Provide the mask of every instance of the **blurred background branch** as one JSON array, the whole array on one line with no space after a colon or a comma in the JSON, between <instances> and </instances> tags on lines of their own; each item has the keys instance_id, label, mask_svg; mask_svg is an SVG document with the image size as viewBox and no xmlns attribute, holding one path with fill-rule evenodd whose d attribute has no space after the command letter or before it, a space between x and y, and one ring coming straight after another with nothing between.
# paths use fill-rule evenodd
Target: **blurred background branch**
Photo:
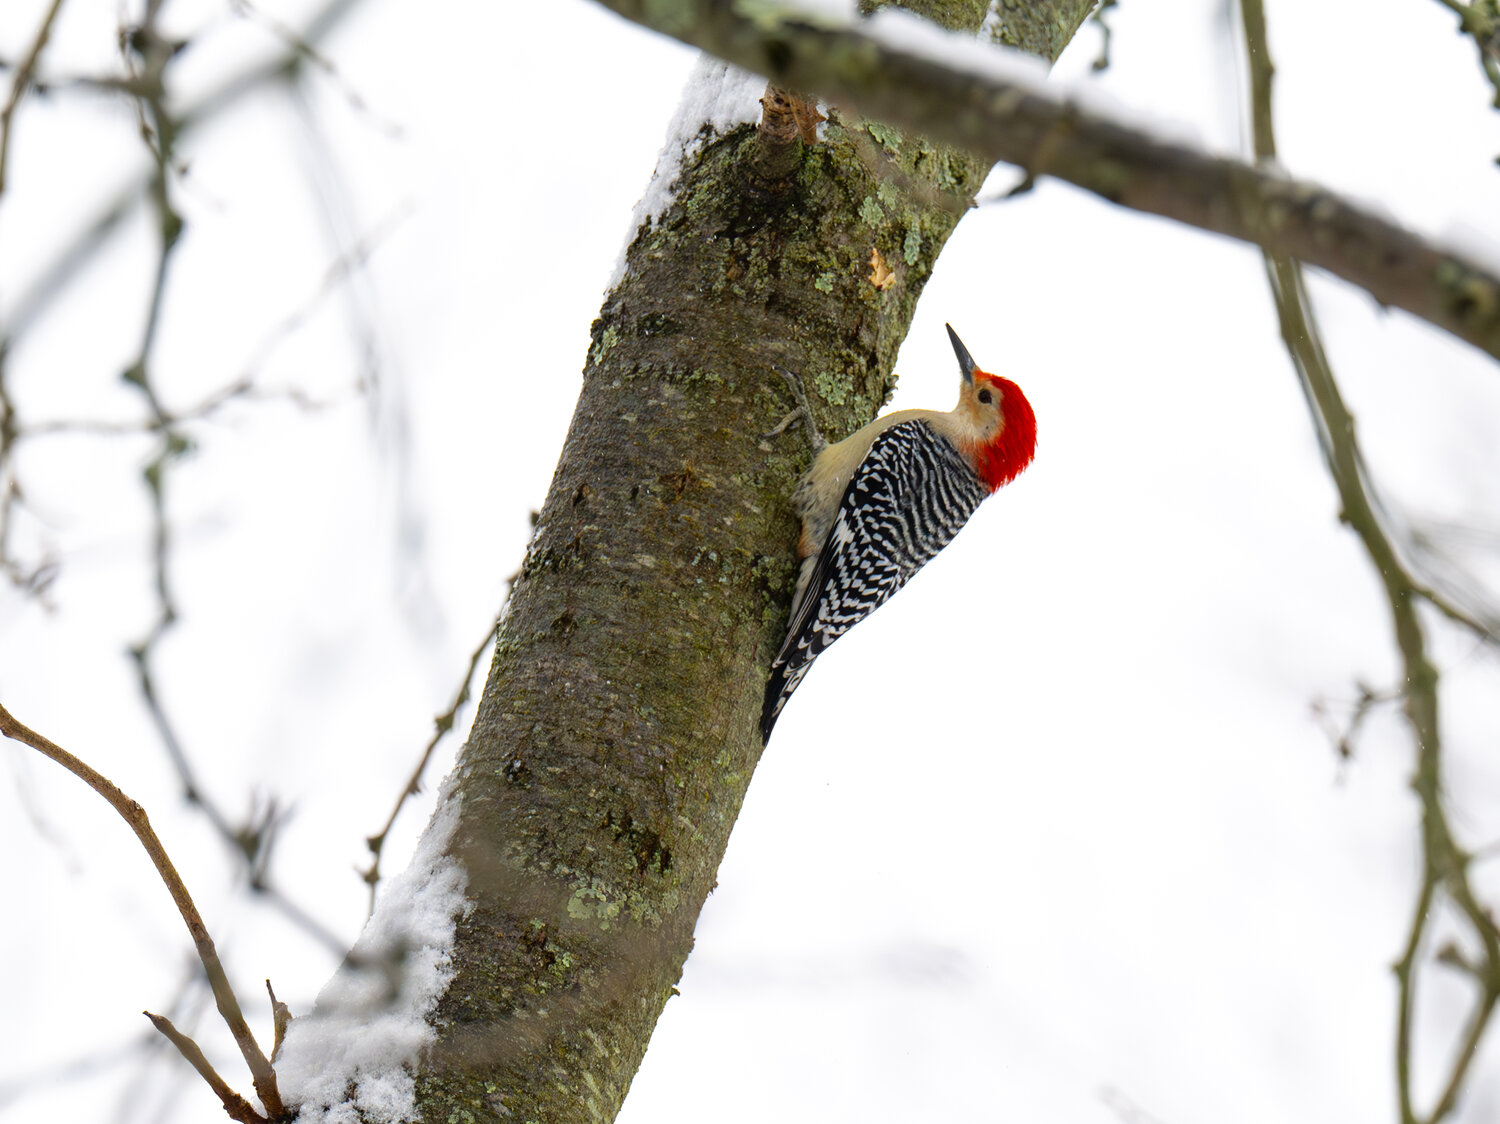
<instances>
[{"instance_id":1,"label":"blurred background branch","mask_svg":"<svg viewBox=\"0 0 1500 1124\"><path fill-rule=\"evenodd\" d=\"M1460 20L1460 32L1473 40L1482 72L1494 90L1493 103L1496 109L1500 109L1500 4L1495 0L1472 0L1466 3L1461 0L1437 0L1444 6L1458 15ZM1500 155L1496 155L1496 163L1500 165Z\"/></svg>"},{"instance_id":2,"label":"blurred background branch","mask_svg":"<svg viewBox=\"0 0 1500 1124\"><path fill-rule=\"evenodd\" d=\"M198 44L191 38L177 40L162 30L163 3L147 1L137 22L118 29L119 72L52 78L44 67L44 52L63 3L50 5L29 51L13 72L10 96L0 114L0 186L3 190L12 120L25 95L59 97L87 94L126 99L134 109L138 134L147 154L147 171L124 168L105 208L60 239L61 249L35 272L26 290L0 307L0 569L22 593L42 600L58 574L60 560L48 550L29 560L17 554L12 531L28 492L18 466L18 452L29 440L71 434L146 435L155 441L140 475L148 496L155 613L143 636L128 647L140 694L190 804L199 809L241 863L248 888L332 952L343 956L347 942L280 890L271 872L272 853L287 812L275 796L250 798L245 816L232 815L210 794L168 712L155 669L156 652L180 617L172 588L173 522L169 498L173 472L191 457L201 439L193 430L233 403L282 402L307 411L325 405L297 386L262 388L258 371L279 341L294 333L329 295L352 280L406 212L400 210L340 252L304 305L269 330L243 375L185 407L172 407L153 375L153 356L170 291L171 265L186 224L174 200L186 171L177 149L184 138L218 124L251 97L275 88L296 89L309 66L333 82L360 113L369 109L319 48L358 7L359 0L333 0L322 5L296 30L264 14L246 0L235 0L236 18L268 29L280 52L237 69L195 99L179 106L170 95L172 69ZM7 383L7 358L52 307L102 254L142 205L149 209L156 241L148 301L135 353L120 378L138 393L145 412L131 421L59 416L33 422L24 420Z\"/></svg>"},{"instance_id":3,"label":"blurred background branch","mask_svg":"<svg viewBox=\"0 0 1500 1124\"><path fill-rule=\"evenodd\" d=\"M1340 500L1339 519L1357 535L1385 591L1402 670L1401 706L1415 746L1413 787L1421 806L1420 845L1422 868L1407 938L1394 968L1398 984L1395 1071L1401 1124L1438 1124L1454 1111L1500 995L1500 932L1471 880L1472 854L1458 842L1447 804L1441 719L1441 673L1429 653L1429 639L1418 609L1424 601L1489 645L1498 640L1493 620L1481 620L1415 577L1403 559L1357 439L1355 419L1345 402L1326 353L1299 261L1266 252L1266 267L1285 345L1304 391L1323 455ZM1414 1090L1415 1012L1420 982L1443 956L1432 956L1432 934L1441 906L1450 907L1465 924L1464 943L1474 950L1473 959L1460 961L1476 992L1467 1024L1431 1109L1422 1113ZM1240 0L1250 81L1249 95L1254 157L1267 163L1276 159L1273 102L1274 65L1269 52L1263 0ZM1378 695L1365 687L1344 747ZM1477 588L1461 601L1482 602L1483 592Z\"/></svg>"},{"instance_id":4,"label":"blurred background branch","mask_svg":"<svg viewBox=\"0 0 1500 1124\"><path fill-rule=\"evenodd\" d=\"M988 160L1015 165L1031 175L1059 178L1112 203L1261 246L1268 253L1296 257L1364 289L1383 305L1401 308L1500 359L1500 278L1486 261L1430 242L1357 201L1310 182L1294 181L1278 169L1252 166L1162 138L1134 123L1044 89L1029 70L1008 67L1004 56L966 67L932 57L932 42L910 48L896 29L867 30L856 23L802 17L792 8L750 15L730 5L684 0L662 5L642 0L598 0L620 15L783 84L856 107L862 115L930 137Z\"/></svg>"},{"instance_id":5,"label":"blurred background branch","mask_svg":"<svg viewBox=\"0 0 1500 1124\"><path fill-rule=\"evenodd\" d=\"M1202 1087L1254 1089L1257 1117L1379 1118L1398 1038L1381 990L1394 945L1402 945L1406 1124L1493 1119L1496 1044L1484 1000L1490 952L1456 893L1484 909L1495 894L1492 756L1474 714L1492 714L1496 608L1478 574L1495 558L1491 362L1314 275L1309 284L1362 429L1342 453L1310 400L1323 455L1348 466L1394 559L1442 720L1426 795L1411 801L1405 775L1413 750L1405 654L1380 633L1391 599L1347 577L1356 540L1331 528L1317 455L1281 382L1258 253L1107 207L1042 175L1007 207L972 210L925 294L902 364L916 406L948 393L943 319L973 318L985 350L1035 394L1045 434L1038 470L974 534L959 590L998 580L1033 592L1008 609L1003 637L944 636L946 653L913 661L944 611L913 587L907 639L882 651L878 619L863 639L896 674L875 701L857 671L807 695L805 733L765 757L682 982L625 1111L658 1122L711 1105L727 1124L797 1105L827 1117L1036 1115L1070 1123L1110 1111L1122 1118L1200 1121L1220 1111ZM396 10L355 0L126 4L120 28L103 3L21 0L0 17L0 107L9 106L0 230L0 683L68 741L101 746L187 838L205 913L302 1013L348 945L366 903L420 825L422 804L465 726L466 689L491 640L484 630L564 435L584 350L630 344L642 324L586 330L691 58L584 3ZM20 886L6 947L16 971L0 1115L84 1104L48 1118L159 1122L206 1115L188 1067L132 1024L178 985L152 974L165 941L131 907L152 889L123 881L49 779L12 754L4 820ZM1492 230L1491 192L1463 186L1466 160L1491 177L1483 99L1435 92L1434 73L1479 81L1445 11L1403 0L1411 23L1300 1L1276 41L1304 83L1281 111L1284 148L1313 176L1439 237L1451 215ZM1239 102L1222 8L1105 3L1059 80L1129 107L1142 129L1186 121L1189 147L1233 152ZM975 666L1006 686L1007 728L994 753L906 752L930 737L906 716ZM391 577L378 472L403 474L404 425L421 435L421 513L395 528L398 560L434 549L457 628L413 610L411 569ZM83 981L67 939L102 915L114 920L108 978ZM896 190L914 138L885 127L852 139ZM887 950L935 943L958 983L938 985ZM1295 335L1310 279L1270 268ZM525 146L494 135L495 107L532 106ZM883 841L871 810L905 802L910 834ZM184 1030L211 1004L195 984L168 1011ZM1304 703L1312 692L1341 755L1335 773ZM1003 1079L966 1094L962 1075L1011 1059ZM766 391L721 403L759 425ZM997 729L957 724L953 742L990 747ZM67 51L105 28L103 62ZM995 3L985 26L1003 41L1012 4ZM1380 75L1414 75L1394 108ZM974 861L934 863L920 836ZM723 1098L748 1065L766 1082ZM407 403L397 358L421 375ZM848 904L891 900L887 921ZM1063 119L1034 158L1070 138ZM862 293L873 311L900 290Z\"/></svg>"},{"instance_id":6,"label":"blurred background branch","mask_svg":"<svg viewBox=\"0 0 1500 1124\"><path fill-rule=\"evenodd\" d=\"M51 35L52 27L62 7L63 0L52 0L29 50L14 72L10 92L0 113L0 196L4 193L10 141L12 120L18 105L32 83L38 62Z\"/></svg>"}]
</instances>

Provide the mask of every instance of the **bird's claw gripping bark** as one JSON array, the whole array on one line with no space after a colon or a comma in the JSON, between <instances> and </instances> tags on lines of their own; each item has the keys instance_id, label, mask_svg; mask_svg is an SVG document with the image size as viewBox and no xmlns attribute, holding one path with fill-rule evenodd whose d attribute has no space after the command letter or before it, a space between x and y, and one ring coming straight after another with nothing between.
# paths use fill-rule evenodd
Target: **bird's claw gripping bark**
<instances>
[{"instance_id":1,"label":"bird's claw gripping bark","mask_svg":"<svg viewBox=\"0 0 1500 1124\"><path fill-rule=\"evenodd\" d=\"M801 378L786 367L779 365L773 365L773 369L779 373L787 383L795 399L797 404L771 431L761 434L762 438L768 439L778 437L800 417L804 419L812 448L815 455L828 445L827 441L817 429Z\"/></svg>"}]
</instances>

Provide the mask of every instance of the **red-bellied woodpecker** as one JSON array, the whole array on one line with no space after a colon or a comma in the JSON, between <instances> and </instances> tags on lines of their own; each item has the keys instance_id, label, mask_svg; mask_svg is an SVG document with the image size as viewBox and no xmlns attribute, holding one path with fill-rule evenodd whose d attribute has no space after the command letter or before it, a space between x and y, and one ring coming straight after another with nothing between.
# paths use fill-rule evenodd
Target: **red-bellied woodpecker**
<instances>
[{"instance_id":1,"label":"red-bellied woodpecker","mask_svg":"<svg viewBox=\"0 0 1500 1124\"><path fill-rule=\"evenodd\" d=\"M788 635L774 662L765 692L761 728L767 740L783 707L819 653L886 600L952 539L986 497L1016 477L1034 458L1036 417L1016 383L980 370L950 325L948 332L962 372L961 398L952 412L906 410L880 417L836 444L826 445L813 427L799 379L779 367L794 391L819 451L792 498L803 525L798 550L803 562L793 600Z\"/></svg>"}]
</instances>

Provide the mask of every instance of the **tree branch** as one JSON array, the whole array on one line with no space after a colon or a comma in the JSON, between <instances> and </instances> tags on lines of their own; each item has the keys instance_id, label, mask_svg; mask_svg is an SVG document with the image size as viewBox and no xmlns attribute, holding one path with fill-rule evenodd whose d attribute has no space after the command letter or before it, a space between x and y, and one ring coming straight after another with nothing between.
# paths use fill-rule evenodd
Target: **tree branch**
<instances>
[{"instance_id":1,"label":"tree branch","mask_svg":"<svg viewBox=\"0 0 1500 1124\"><path fill-rule=\"evenodd\" d=\"M1302 385L1329 471L1340 496L1342 520L1357 534L1385 590L1404 674L1401 692L1416 751L1414 789L1421 804L1423 872L1404 950L1394 969L1399 984L1395 1060L1401 1124L1437 1124L1453 1111L1485 1029L1500 998L1500 933L1474 892L1468 876L1470 857L1458 846L1449 823L1441 776L1443 759L1439 712L1439 672L1429 658L1417 604L1426 599L1481 635L1489 635L1478 623L1439 601L1415 580L1401 560L1382 519L1382 509L1356 439L1354 419L1343 400L1322 343L1299 262L1266 251L1266 265L1285 343ZM1480 944L1483 960L1470 971L1480 990L1439 1100L1425 1117L1417 1115L1412 1089L1413 1027L1420 950L1431 925L1440 889L1457 909ZM1249 66L1254 151L1258 159L1273 159L1276 155L1271 90L1274 68L1269 57L1262 0L1240 0Z\"/></svg>"},{"instance_id":2,"label":"tree branch","mask_svg":"<svg viewBox=\"0 0 1500 1124\"><path fill-rule=\"evenodd\" d=\"M7 303L9 314L0 333L0 343L15 344L35 324L50 305L124 223L150 189L157 175L154 167L144 172L133 172L124 178L108 204L66 241L66 248L25 288L14 294ZM250 96L299 73L300 61L331 35L362 0L326 0L299 31L293 33L295 40L288 50L229 75L223 82L174 114L175 132L178 140L217 121ZM127 91L134 98L143 93L138 87Z\"/></svg>"},{"instance_id":3,"label":"tree branch","mask_svg":"<svg viewBox=\"0 0 1500 1124\"><path fill-rule=\"evenodd\" d=\"M370 890L369 914L373 915L376 902L376 890L381 877L380 864L384 844L407 799L420 793L422 776L439 742L453 729L458 711L470 700L472 681L481 659L492 648L505 611L502 607L484 638L472 653L460 686L447 710L434 718L434 731L410 776L400 792L387 820L379 832L366 838L366 844L372 855L371 865L361 873L362 880L366 882Z\"/></svg>"},{"instance_id":4,"label":"tree branch","mask_svg":"<svg viewBox=\"0 0 1500 1124\"><path fill-rule=\"evenodd\" d=\"M889 392L893 362L918 298L959 215L938 201L972 198L987 168L964 154L839 111L802 155L792 186L775 194L756 184L757 134L737 97L742 124L697 133L703 143L673 171L671 203L634 233L623 274L594 323L574 420L510 602L472 730L453 775L459 813L449 852L464 864L472 909L458 920L451 961L457 979L431 1015L439 1037L416 1068L417 1107L426 1121L466 1115L567 1124L613 1120L679 974L763 743L757 727L768 664L783 636L795 565L786 499L808 460L797 442L774 446L757 438L788 406L772 363L807 371L812 403L828 432L848 432L874 417ZM1006 17L1014 35L1059 45L1086 17L1093 0L1033 0ZM978 31L987 0L934 0L921 8ZM702 72L703 92L749 86L713 67ZM888 263L885 284L871 282L871 255Z\"/></svg>"},{"instance_id":5,"label":"tree branch","mask_svg":"<svg viewBox=\"0 0 1500 1124\"><path fill-rule=\"evenodd\" d=\"M1474 40L1481 70L1495 90L1493 105L1500 110L1500 6L1493 0L1477 0L1471 4L1456 0L1437 0L1460 17L1460 33L1468 36ZM1500 156L1495 159L1500 164Z\"/></svg>"},{"instance_id":6,"label":"tree branch","mask_svg":"<svg viewBox=\"0 0 1500 1124\"><path fill-rule=\"evenodd\" d=\"M244 1124L266 1121L252 1105L230 1087L216 1071L192 1038L178 1031L167 1017L143 1011L154 1027L174 1045L182 1056L194 1068L220 1099L229 1118Z\"/></svg>"},{"instance_id":7,"label":"tree branch","mask_svg":"<svg viewBox=\"0 0 1500 1124\"><path fill-rule=\"evenodd\" d=\"M0 108L0 195L4 192L5 186L12 118L19 103L32 81L38 61L50 38L52 27L61 9L62 0L53 0L45 15L28 52L15 71L9 96L3 108Z\"/></svg>"},{"instance_id":8,"label":"tree branch","mask_svg":"<svg viewBox=\"0 0 1500 1124\"><path fill-rule=\"evenodd\" d=\"M1143 130L1082 106L1032 79L1008 54L976 43L972 36L946 34L889 11L855 26L780 9L697 0L598 0L605 6L631 20L794 88L853 103L861 113L997 161L1070 182L1113 203L1255 244L1272 254L1318 266L1363 289L1382 305L1402 308L1500 359L1500 277L1479 262L1429 244L1408 230L1317 185L1158 139Z\"/></svg>"},{"instance_id":9,"label":"tree branch","mask_svg":"<svg viewBox=\"0 0 1500 1124\"><path fill-rule=\"evenodd\" d=\"M220 1013L233 1034L250 1069L257 1093L273 1119L284 1114L274 1072L247 1024L216 951L215 945L186 887L141 806L89 765L15 719L4 707L0 705L0 734L33 748L79 777L114 807L142 843L183 917L209 980Z\"/></svg>"}]
</instances>

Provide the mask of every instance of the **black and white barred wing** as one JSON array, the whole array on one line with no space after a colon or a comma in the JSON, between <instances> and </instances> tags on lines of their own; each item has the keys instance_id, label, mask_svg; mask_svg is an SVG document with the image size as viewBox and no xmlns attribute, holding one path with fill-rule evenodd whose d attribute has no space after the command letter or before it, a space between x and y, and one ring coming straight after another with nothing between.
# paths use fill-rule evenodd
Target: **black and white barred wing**
<instances>
[{"instance_id":1,"label":"black and white barred wing","mask_svg":"<svg viewBox=\"0 0 1500 1124\"><path fill-rule=\"evenodd\" d=\"M821 552L801 603L795 606L786 641L773 664L763 706L762 734L767 739L781 710L812 663L822 651L891 596L952 539L987 494L964 457L923 420L895 424L877 437L844 493L832 531Z\"/></svg>"}]
</instances>

